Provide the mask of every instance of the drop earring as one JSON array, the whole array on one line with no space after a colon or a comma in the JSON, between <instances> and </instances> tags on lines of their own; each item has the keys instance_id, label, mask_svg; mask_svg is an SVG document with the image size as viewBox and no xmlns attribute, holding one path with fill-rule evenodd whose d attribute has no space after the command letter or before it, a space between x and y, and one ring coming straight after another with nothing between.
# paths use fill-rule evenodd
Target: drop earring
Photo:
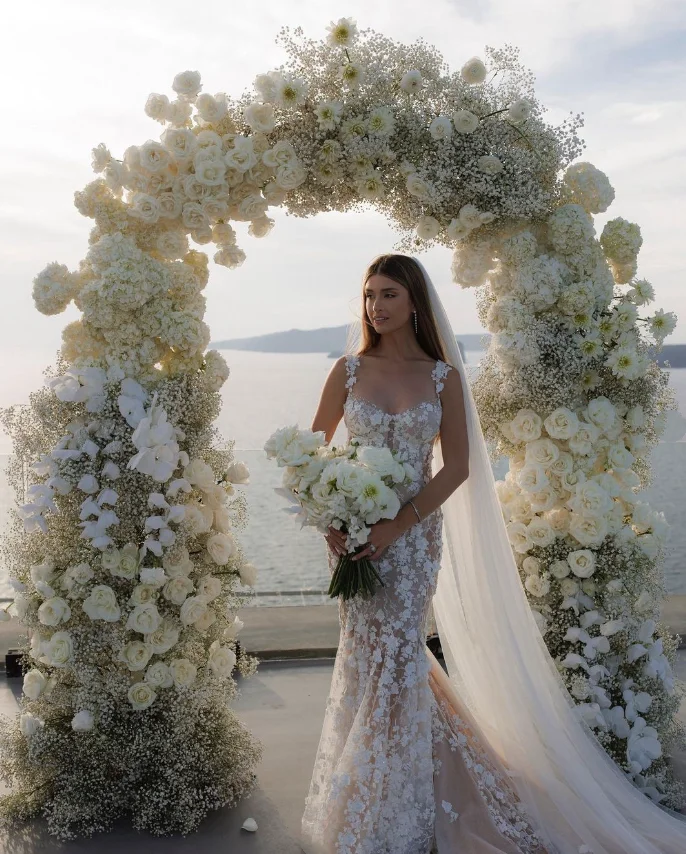
<instances>
[{"instance_id":1,"label":"drop earring","mask_svg":"<svg viewBox=\"0 0 686 854\"><path fill-rule=\"evenodd\" d=\"M417 335L418 329L417 312L415 311L413 312L414 316L414 322L415 332Z\"/></svg>"}]
</instances>

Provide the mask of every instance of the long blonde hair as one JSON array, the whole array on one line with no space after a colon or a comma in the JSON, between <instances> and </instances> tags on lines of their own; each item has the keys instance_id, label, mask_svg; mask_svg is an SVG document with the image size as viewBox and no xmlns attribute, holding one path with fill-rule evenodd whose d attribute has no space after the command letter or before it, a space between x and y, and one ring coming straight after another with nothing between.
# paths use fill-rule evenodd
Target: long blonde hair
<instances>
[{"instance_id":1,"label":"long blonde hair","mask_svg":"<svg viewBox=\"0 0 686 854\"><path fill-rule=\"evenodd\" d=\"M426 354L436 360L446 361L445 353L438 331L431 307L426 284L422 270L412 257L400 254L381 254L373 260L365 272L362 283L362 312L360 320L360 340L356 351L356 355L363 355L378 344L381 336L374 328L367 315L365 304L365 288L370 277L377 274L386 276L407 289L417 312L417 343Z\"/></svg>"}]
</instances>

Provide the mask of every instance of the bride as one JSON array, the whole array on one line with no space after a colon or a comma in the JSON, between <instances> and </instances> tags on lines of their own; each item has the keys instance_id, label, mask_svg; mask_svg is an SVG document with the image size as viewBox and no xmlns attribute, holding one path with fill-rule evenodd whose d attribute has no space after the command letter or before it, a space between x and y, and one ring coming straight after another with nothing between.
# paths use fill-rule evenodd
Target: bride
<instances>
[{"instance_id":1,"label":"bride","mask_svg":"<svg viewBox=\"0 0 686 854\"><path fill-rule=\"evenodd\" d=\"M324 721L302 820L303 837L312 851L341 854L682 854L686 851L686 818L654 804L633 786L575 714L575 707L547 651L522 590L498 500L485 442L455 337L432 281L417 258L389 253L375 258L364 275L362 340L335 363L328 376L312 426L330 441L342 416L350 437L371 445L392 447L422 474L418 482L398 489L402 507L396 518L373 525L363 556L372 559L383 582L371 599L339 600L340 639ZM425 626L432 601L448 676L425 645ZM330 572L344 549L342 535L332 527L327 535Z\"/></svg>"}]
</instances>

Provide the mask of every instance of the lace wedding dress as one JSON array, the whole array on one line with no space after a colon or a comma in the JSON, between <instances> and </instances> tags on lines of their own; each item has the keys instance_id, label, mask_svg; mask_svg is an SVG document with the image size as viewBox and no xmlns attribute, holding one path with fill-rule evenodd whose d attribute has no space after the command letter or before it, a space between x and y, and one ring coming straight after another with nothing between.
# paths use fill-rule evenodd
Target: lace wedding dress
<instances>
[{"instance_id":1,"label":"lace wedding dress","mask_svg":"<svg viewBox=\"0 0 686 854\"><path fill-rule=\"evenodd\" d=\"M371 599L339 600L340 641L320 740L302 822L303 838L313 851L336 854L551 854L524 810L497 755L481 735L478 727L425 643L425 626L441 563L442 539L442 512L441 507L398 538L375 563L384 584ZM431 477L432 446L440 426L442 380L452 367L439 360L432 371L437 396L393 415L353 392L359 356L347 355L348 393L343 412L349 440L355 436L367 445L388 446L422 473L419 482L397 489L401 504L418 493ZM332 572L338 559L329 549L329 567Z\"/></svg>"}]
</instances>

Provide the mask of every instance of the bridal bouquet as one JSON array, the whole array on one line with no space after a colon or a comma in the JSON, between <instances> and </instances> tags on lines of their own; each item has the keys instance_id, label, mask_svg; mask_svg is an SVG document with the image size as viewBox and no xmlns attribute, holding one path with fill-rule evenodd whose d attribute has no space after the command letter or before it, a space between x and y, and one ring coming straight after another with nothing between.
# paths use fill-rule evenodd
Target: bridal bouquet
<instances>
[{"instance_id":1,"label":"bridal bouquet","mask_svg":"<svg viewBox=\"0 0 686 854\"><path fill-rule=\"evenodd\" d=\"M418 473L409 463L398 460L395 452L386 447L363 446L355 438L345 447L339 448L326 446L324 431L301 430L295 425L276 430L263 446L269 459L276 459L278 465L285 468L282 487L274 490L293 504L285 511L296 513L296 521L301 521L301 527L312 526L325 533L330 525L346 534L347 553L341 556L332 576L328 592L330 597L341 596L348 599L358 594L367 597L373 594L377 581L384 586L371 561L365 558L353 562L352 557L365 547L371 526L382 518L394 519L400 508L400 501L392 486L415 482Z\"/></svg>"}]
</instances>

